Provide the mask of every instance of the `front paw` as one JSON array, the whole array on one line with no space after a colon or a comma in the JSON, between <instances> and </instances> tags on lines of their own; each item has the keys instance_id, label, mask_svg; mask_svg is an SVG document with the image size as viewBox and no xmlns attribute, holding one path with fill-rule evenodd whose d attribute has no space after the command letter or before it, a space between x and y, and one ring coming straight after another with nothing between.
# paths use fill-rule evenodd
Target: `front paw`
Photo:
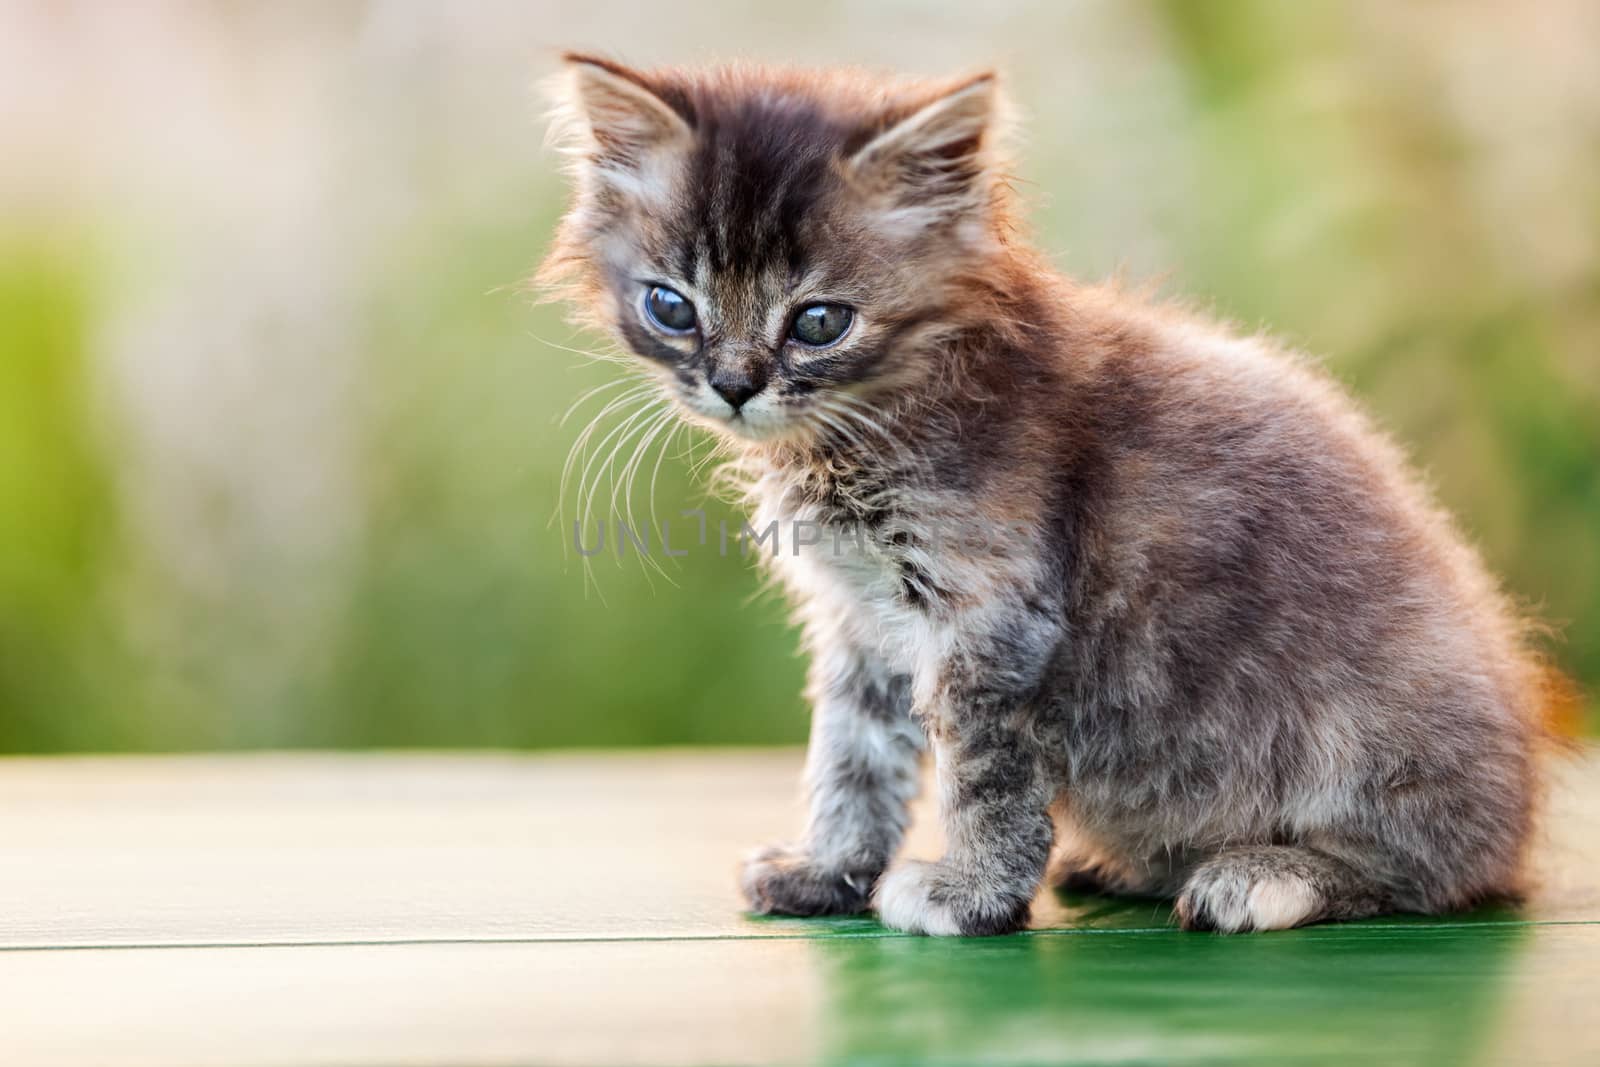
<instances>
[{"instance_id":1,"label":"front paw","mask_svg":"<svg viewBox=\"0 0 1600 1067\"><path fill-rule=\"evenodd\" d=\"M792 846L773 846L756 852L745 861L741 882L745 895L755 913L808 917L813 916L858 914L867 910L874 876L870 874L834 871L818 866L804 849Z\"/></svg>"},{"instance_id":2,"label":"front paw","mask_svg":"<svg viewBox=\"0 0 1600 1067\"><path fill-rule=\"evenodd\" d=\"M1027 898L995 894L942 863L908 861L891 869L880 882L876 895L876 904L880 919L885 925L901 931L939 936L990 936L1014 932L1026 927L1031 904Z\"/></svg>"}]
</instances>

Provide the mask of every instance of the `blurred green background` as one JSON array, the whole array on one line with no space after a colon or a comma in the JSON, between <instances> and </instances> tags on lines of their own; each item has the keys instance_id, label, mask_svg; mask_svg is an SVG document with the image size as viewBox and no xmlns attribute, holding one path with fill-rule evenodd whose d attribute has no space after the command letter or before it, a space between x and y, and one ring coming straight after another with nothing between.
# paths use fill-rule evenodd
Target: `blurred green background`
<instances>
[{"instance_id":1,"label":"blurred green background","mask_svg":"<svg viewBox=\"0 0 1600 1067\"><path fill-rule=\"evenodd\" d=\"M562 46L597 48L643 63L730 57L862 63L934 74L999 65L1025 120L1020 178L1042 243L1073 273L1147 280L1321 355L1407 445L1510 587L1566 632L1555 655L1590 691L1600 693L1600 62L1600 6L1585 2L1497 3L699 3L672 8L487 1L480 3L0 4L0 750L16 752L306 746L547 746L798 741L804 733L800 662L782 603L743 561L701 551L651 576L636 558L581 564L556 516L562 463L581 426L620 386L558 423L572 401L621 372L570 350L599 348L518 288L539 258L563 198L530 89ZM704 504L704 447L679 434L666 452L656 496L659 517Z\"/></svg>"}]
</instances>

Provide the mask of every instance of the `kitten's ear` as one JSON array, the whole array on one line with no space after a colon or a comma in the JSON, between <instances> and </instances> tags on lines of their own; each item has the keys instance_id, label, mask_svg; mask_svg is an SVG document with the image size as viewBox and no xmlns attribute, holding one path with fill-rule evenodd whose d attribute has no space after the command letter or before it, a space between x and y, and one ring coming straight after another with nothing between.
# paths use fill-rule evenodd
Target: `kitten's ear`
<instances>
[{"instance_id":1,"label":"kitten's ear","mask_svg":"<svg viewBox=\"0 0 1600 1067\"><path fill-rule=\"evenodd\" d=\"M871 138L846 161L847 174L861 189L906 203L952 211L981 204L988 164L988 148L1000 103L995 75L987 72L952 86Z\"/></svg>"},{"instance_id":2,"label":"kitten's ear","mask_svg":"<svg viewBox=\"0 0 1600 1067\"><path fill-rule=\"evenodd\" d=\"M693 135L689 120L679 107L687 109L686 101L671 102L646 77L622 65L601 58L569 52L563 56L567 68L555 91L560 117L566 120L552 128L597 160L634 165L650 151L687 141Z\"/></svg>"}]
</instances>

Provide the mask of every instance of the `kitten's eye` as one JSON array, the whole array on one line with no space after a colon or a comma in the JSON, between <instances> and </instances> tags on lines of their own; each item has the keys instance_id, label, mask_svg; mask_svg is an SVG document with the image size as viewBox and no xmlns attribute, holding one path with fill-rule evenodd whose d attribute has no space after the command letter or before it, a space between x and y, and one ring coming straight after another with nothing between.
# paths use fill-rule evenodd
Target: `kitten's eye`
<instances>
[{"instance_id":1,"label":"kitten's eye","mask_svg":"<svg viewBox=\"0 0 1600 1067\"><path fill-rule=\"evenodd\" d=\"M853 310L845 306L819 303L810 305L800 310L791 329L791 338L812 347L825 347L833 344L843 337L853 322Z\"/></svg>"},{"instance_id":2,"label":"kitten's eye","mask_svg":"<svg viewBox=\"0 0 1600 1067\"><path fill-rule=\"evenodd\" d=\"M680 293L663 286L652 286L646 293L644 304L647 315L654 324L665 332L676 334L688 333L695 328L697 319L694 305Z\"/></svg>"}]
</instances>

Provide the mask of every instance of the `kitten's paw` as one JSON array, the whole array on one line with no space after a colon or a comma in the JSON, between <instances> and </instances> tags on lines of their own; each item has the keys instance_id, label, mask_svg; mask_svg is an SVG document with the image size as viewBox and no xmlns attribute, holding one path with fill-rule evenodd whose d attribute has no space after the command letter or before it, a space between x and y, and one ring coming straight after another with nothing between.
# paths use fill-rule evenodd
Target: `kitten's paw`
<instances>
[{"instance_id":1,"label":"kitten's paw","mask_svg":"<svg viewBox=\"0 0 1600 1067\"><path fill-rule=\"evenodd\" d=\"M873 875L828 870L817 865L805 850L792 846L773 846L758 851L746 859L740 883L752 910L756 913L806 917L857 914L868 910L873 880Z\"/></svg>"},{"instance_id":2,"label":"kitten's paw","mask_svg":"<svg viewBox=\"0 0 1600 1067\"><path fill-rule=\"evenodd\" d=\"M1253 871L1224 861L1213 861L1197 868L1177 898L1175 910L1183 928L1192 931L1207 930L1225 933L1287 929L1312 921L1321 915L1324 903L1320 892L1307 880L1294 873Z\"/></svg>"},{"instance_id":3,"label":"kitten's paw","mask_svg":"<svg viewBox=\"0 0 1600 1067\"><path fill-rule=\"evenodd\" d=\"M942 863L907 861L892 868L880 882L875 898L880 920L887 926L901 931L939 936L989 936L1010 933L1025 927L1029 917L1029 902L995 899Z\"/></svg>"}]
</instances>

